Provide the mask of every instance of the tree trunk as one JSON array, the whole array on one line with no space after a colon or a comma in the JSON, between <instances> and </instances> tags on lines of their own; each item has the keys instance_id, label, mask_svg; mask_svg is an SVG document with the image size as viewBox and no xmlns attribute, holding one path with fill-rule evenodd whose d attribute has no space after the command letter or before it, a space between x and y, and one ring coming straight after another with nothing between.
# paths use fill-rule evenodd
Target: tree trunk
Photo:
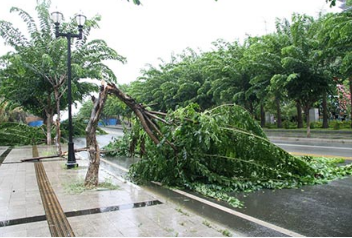
<instances>
[{"instance_id":1,"label":"tree trunk","mask_svg":"<svg viewBox=\"0 0 352 238\"><path fill-rule=\"evenodd\" d=\"M261 125L262 129L265 125L265 115L264 106L262 102L260 105L260 111Z\"/></svg>"},{"instance_id":2,"label":"tree trunk","mask_svg":"<svg viewBox=\"0 0 352 238\"><path fill-rule=\"evenodd\" d=\"M276 104L277 116L277 128L282 128L282 122L281 113L280 100L277 96L275 99Z\"/></svg>"},{"instance_id":3,"label":"tree trunk","mask_svg":"<svg viewBox=\"0 0 352 238\"><path fill-rule=\"evenodd\" d=\"M322 128L327 128L329 127L328 122L328 116L327 101L327 95L326 90L323 94L323 100L322 104L323 112L323 123Z\"/></svg>"},{"instance_id":4,"label":"tree trunk","mask_svg":"<svg viewBox=\"0 0 352 238\"><path fill-rule=\"evenodd\" d=\"M49 94L47 97L47 107L43 110L45 110L46 121L47 133L47 145L51 145L52 143L51 132L51 128L53 120L53 113L54 109L50 106L52 106L51 100L51 96Z\"/></svg>"},{"instance_id":5,"label":"tree trunk","mask_svg":"<svg viewBox=\"0 0 352 238\"><path fill-rule=\"evenodd\" d=\"M49 83L53 86L54 92L55 101L57 118L55 124L56 130L55 143L57 148L57 152L60 157L62 155L61 138L60 119L61 121L60 108L60 99L65 89L61 91L63 91L60 95L60 90L66 81L66 75L62 75L58 77L46 77ZM51 97L48 97L48 104L46 105L52 105L50 104L51 100ZM55 109L52 109L54 113Z\"/></svg>"},{"instance_id":6,"label":"tree trunk","mask_svg":"<svg viewBox=\"0 0 352 238\"><path fill-rule=\"evenodd\" d=\"M299 128L303 128L303 122L302 113L302 109L300 101L296 101L297 115L297 124L298 122L297 127Z\"/></svg>"},{"instance_id":7,"label":"tree trunk","mask_svg":"<svg viewBox=\"0 0 352 238\"><path fill-rule=\"evenodd\" d=\"M168 123L157 115L167 115L159 112L154 112L146 110L142 104L136 103L134 99L129 96L125 94L120 90L113 84L109 84L106 86L101 86L99 95L98 99L95 99L90 119L86 128L86 140L87 146L89 153L89 165L85 180L85 186L93 187L98 185L99 177L100 154L100 150L96 138L96 131L99 119L105 103L108 93L116 96L132 110L138 118L142 126L145 131L155 144L161 143L158 137L164 137L154 120L158 120L164 123ZM170 142L166 139L166 143L171 146L177 154L177 148ZM145 152L145 148L140 148L143 149Z\"/></svg>"},{"instance_id":8,"label":"tree trunk","mask_svg":"<svg viewBox=\"0 0 352 238\"><path fill-rule=\"evenodd\" d=\"M349 78L349 83L350 97L350 108L351 106L350 115L351 127L352 129L352 77Z\"/></svg>"},{"instance_id":9,"label":"tree trunk","mask_svg":"<svg viewBox=\"0 0 352 238\"><path fill-rule=\"evenodd\" d=\"M311 136L310 120L309 113L310 105L306 105L305 108L306 119L307 129L307 138L310 138Z\"/></svg>"},{"instance_id":10,"label":"tree trunk","mask_svg":"<svg viewBox=\"0 0 352 238\"><path fill-rule=\"evenodd\" d=\"M47 133L46 138L47 136L47 145L51 145L52 144L51 131L52 120L53 116L52 113L51 113L47 111L46 112L46 118L47 116L46 121Z\"/></svg>"},{"instance_id":11,"label":"tree trunk","mask_svg":"<svg viewBox=\"0 0 352 238\"><path fill-rule=\"evenodd\" d=\"M98 99L95 99L90 119L86 128L86 146L89 150L89 165L87 173L85 179L85 186L90 187L94 187L98 185L99 181L99 177L100 155L100 149L96 139L96 131L99 119L105 103L108 93L108 87L101 86L99 95Z\"/></svg>"},{"instance_id":12,"label":"tree trunk","mask_svg":"<svg viewBox=\"0 0 352 238\"><path fill-rule=\"evenodd\" d=\"M61 138L60 119L61 121L60 106L60 97L59 93L58 88L54 88L55 97L56 105L56 110L57 116L55 125L56 127L56 131L55 142L57 149L57 153L60 157L62 155Z\"/></svg>"},{"instance_id":13,"label":"tree trunk","mask_svg":"<svg viewBox=\"0 0 352 238\"><path fill-rule=\"evenodd\" d=\"M254 111L253 102L250 101L249 104L249 110L252 115L254 115Z\"/></svg>"},{"instance_id":14,"label":"tree trunk","mask_svg":"<svg viewBox=\"0 0 352 238\"><path fill-rule=\"evenodd\" d=\"M150 126L153 123L150 123L144 115L145 109L141 104L137 104L134 99L125 94L114 85L110 84L109 85L109 91L115 95L116 96L129 107L130 107L135 114L139 119L139 122L140 120L142 126L148 135L153 141L155 144L159 144L159 140L153 132Z\"/></svg>"}]
</instances>

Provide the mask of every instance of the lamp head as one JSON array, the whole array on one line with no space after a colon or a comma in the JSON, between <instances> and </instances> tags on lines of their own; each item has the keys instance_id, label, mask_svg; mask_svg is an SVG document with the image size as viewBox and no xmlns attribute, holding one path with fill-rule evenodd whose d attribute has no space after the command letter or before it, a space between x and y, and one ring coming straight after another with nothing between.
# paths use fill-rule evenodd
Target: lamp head
<instances>
[{"instance_id":1,"label":"lamp head","mask_svg":"<svg viewBox=\"0 0 352 238\"><path fill-rule=\"evenodd\" d=\"M55 24L56 25L58 25L62 23L63 19L63 14L60 12L56 11L51 13L51 17Z\"/></svg>"},{"instance_id":2,"label":"lamp head","mask_svg":"<svg viewBox=\"0 0 352 238\"><path fill-rule=\"evenodd\" d=\"M83 24L84 26L86 20L86 16L85 16L81 14L77 14L75 18L76 18L76 21L79 27L83 27Z\"/></svg>"}]
</instances>

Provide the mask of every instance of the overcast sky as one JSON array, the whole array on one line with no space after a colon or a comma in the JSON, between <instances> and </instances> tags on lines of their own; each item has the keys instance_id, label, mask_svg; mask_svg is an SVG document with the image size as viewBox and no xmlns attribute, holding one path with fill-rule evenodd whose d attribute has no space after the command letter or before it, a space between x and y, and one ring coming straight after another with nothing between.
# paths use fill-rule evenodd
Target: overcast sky
<instances>
[{"instance_id":1,"label":"overcast sky","mask_svg":"<svg viewBox=\"0 0 352 238\"><path fill-rule=\"evenodd\" d=\"M57 10L61 12L68 18L81 11L89 18L97 14L101 15L100 29L92 31L91 39L96 38L104 39L107 43L121 55L127 58L127 63L109 62L108 64L114 71L118 78L118 83L127 83L135 80L140 75L140 70L144 68L146 64L158 65L158 57L168 61L172 53L178 54L188 47L205 51L212 49L211 43L219 38L231 42L245 38L247 34L254 36L273 32L276 18L290 18L293 12L306 13L312 16L317 16L319 12L340 11L337 7L331 9L325 0L217 0L159 0L141 0L143 5L139 6L125 0L51 0L51 12ZM15 26L22 27L22 21L18 15L9 11L12 6L20 7L36 17L35 7L37 0L0 0L0 19L12 22ZM0 38L0 56L11 49L3 45L4 41Z\"/></svg>"}]
</instances>

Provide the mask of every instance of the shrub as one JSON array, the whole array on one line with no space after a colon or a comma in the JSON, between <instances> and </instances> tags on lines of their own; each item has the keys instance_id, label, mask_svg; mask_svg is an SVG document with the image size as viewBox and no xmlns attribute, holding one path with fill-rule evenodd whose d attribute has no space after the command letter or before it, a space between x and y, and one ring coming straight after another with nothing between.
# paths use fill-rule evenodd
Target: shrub
<instances>
[{"instance_id":1,"label":"shrub","mask_svg":"<svg viewBox=\"0 0 352 238\"><path fill-rule=\"evenodd\" d=\"M8 122L6 123L2 123L0 126L0 145L8 146L25 145L36 144L40 144L44 143L46 139L45 134L43 128L43 126L39 127L31 127L25 124L13 123Z\"/></svg>"}]
</instances>

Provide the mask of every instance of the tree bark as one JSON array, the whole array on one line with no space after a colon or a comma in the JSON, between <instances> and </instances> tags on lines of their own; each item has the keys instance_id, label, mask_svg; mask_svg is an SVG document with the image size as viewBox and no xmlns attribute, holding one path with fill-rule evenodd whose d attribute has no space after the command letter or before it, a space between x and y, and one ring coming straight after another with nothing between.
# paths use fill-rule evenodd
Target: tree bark
<instances>
[{"instance_id":1,"label":"tree bark","mask_svg":"<svg viewBox=\"0 0 352 238\"><path fill-rule=\"evenodd\" d=\"M297 124L298 122L297 127L299 128L303 128L303 122L302 113L302 109L300 101L296 101L297 115Z\"/></svg>"},{"instance_id":2,"label":"tree bark","mask_svg":"<svg viewBox=\"0 0 352 238\"><path fill-rule=\"evenodd\" d=\"M142 126L148 135L153 141L155 144L159 144L160 142L159 140L153 132L148 124L144 115L145 108L140 104L137 104L134 99L125 94L114 85L109 83L108 87L110 92L114 94L116 96L129 107L132 109L135 114L139 119L142 125Z\"/></svg>"},{"instance_id":3,"label":"tree bark","mask_svg":"<svg viewBox=\"0 0 352 238\"><path fill-rule=\"evenodd\" d=\"M322 128L327 128L329 127L328 122L328 116L327 101L327 95L326 90L323 94L323 100L322 104L323 112L323 123Z\"/></svg>"},{"instance_id":4,"label":"tree bark","mask_svg":"<svg viewBox=\"0 0 352 238\"><path fill-rule=\"evenodd\" d=\"M100 149L96 139L96 131L101 112L102 112L104 105L108 95L108 88L101 85L98 99L95 99L90 119L86 128L86 145L89 149L89 165L87 173L85 179L85 186L90 187L94 187L98 185L99 181L99 177L100 155Z\"/></svg>"},{"instance_id":5,"label":"tree bark","mask_svg":"<svg viewBox=\"0 0 352 238\"><path fill-rule=\"evenodd\" d=\"M60 90L66 81L66 75L62 75L58 77L45 77L48 81L53 87L56 107L56 111L57 117L55 125L56 126L56 130L55 143L57 148L57 152L60 157L62 155L61 138L60 119L61 121L60 106L60 100L65 90L64 88L60 94Z\"/></svg>"},{"instance_id":6,"label":"tree bark","mask_svg":"<svg viewBox=\"0 0 352 238\"><path fill-rule=\"evenodd\" d=\"M260 111L261 125L262 129L265 125L265 115L264 106L262 102L260 105Z\"/></svg>"},{"instance_id":7,"label":"tree bark","mask_svg":"<svg viewBox=\"0 0 352 238\"><path fill-rule=\"evenodd\" d=\"M120 90L113 84L109 84L106 86L101 86L99 95L98 99L95 99L90 119L86 128L86 140L87 146L89 153L89 165L85 180L85 186L93 187L98 185L99 179L100 153L100 149L97 142L96 137L96 131L99 119L105 103L108 94L112 94L116 96L129 107L130 107L138 118L143 128L147 134L152 140L156 144L161 143L158 137L163 137L163 135L158 128L157 124L152 120L158 120L167 123L164 119L158 117L156 113L146 110L144 106L135 102L135 100L129 96L125 94ZM176 154L177 152L176 147L170 142L167 139L165 142L172 147ZM140 148L144 150L144 148Z\"/></svg>"},{"instance_id":8,"label":"tree bark","mask_svg":"<svg viewBox=\"0 0 352 238\"><path fill-rule=\"evenodd\" d=\"M307 129L307 138L310 138L311 136L310 120L309 113L310 105L306 105L305 108L306 119Z\"/></svg>"},{"instance_id":9,"label":"tree bark","mask_svg":"<svg viewBox=\"0 0 352 238\"><path fill-rule=\"evenodd\" d=\"M60 106L60 97L59 92L57 87L54 87L54 92L56 104L56 110L57 116L55 125L56 127L56 131L55 142L57 149L57 153L60 157L62 155L61 138L60 119L61 121Z\"/></svg>"},{"instance_id":10,"label":"tree bark","mask_svg":"<svg viewBox=\"0 0 352 238\"><path fill-rule=\"evenodd\" d=\"M46 118L47 116L46 121L47 133L46 138L47 136L47 145L51 145L52 144L51 131L52 120L53 116L51 112L46 111Z\"/></svg>"},{"instance_id":11,"label":"tree bark","mask_svg":"<svg viewBox=\"0 0 352 238\"><path fill-rule=\"evenodd\" d=\"M349 77L349 83L350 97L350 108L351 106L350 110L351 108L350 112L351 110L350 115L351 125L350 125L352 129L352 77Z\"/></svg>"},{"instance_id":12,"label":"tree bark","mask_svg":"<svg viewBox=\"0 0 352 238\"><path fill-rule=\"evenodd\" d=\"M282 128L282 122L281 113L280 100L277 96L275 99L277 112L277 128Z\"/></svg>"}]
</instances>

